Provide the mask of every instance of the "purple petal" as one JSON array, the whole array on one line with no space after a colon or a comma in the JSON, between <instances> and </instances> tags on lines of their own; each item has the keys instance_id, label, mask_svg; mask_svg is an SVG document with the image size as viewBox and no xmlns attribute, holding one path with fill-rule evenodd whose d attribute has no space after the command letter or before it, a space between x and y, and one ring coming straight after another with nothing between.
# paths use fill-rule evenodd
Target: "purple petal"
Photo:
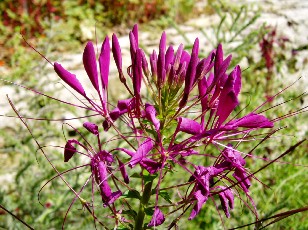
<instances>
[{"instance_id":1,"label":"purple petal","mask_svg":"<svg viewBox=\"0 0 308 230\"><path fill-rule=\"evenodd\" d=\"M169 63L169 67L171 67L169 73L167 73L168 79L168 83L171 87L172 85L175 86L175 81L176 73L174 67L170 64Z\"/></svg>"},{"instance_id":2,"label":"purple petal","mask_svg":"<svg viewBox=\"0 0 308 230\"><path fill-rule=\"evenodd\" d=\"M156 118L156 111L154 106L147 103L145 105L146 116L148 120L149 119L153 124L156 130L157 131L158 131L160 127L160 123L159 119Z\"/></svg>"},{"instance_id":3,"label":"purple petal","mask_svg":"<svg viewBox=\"0 0 308 230\"><path fill-rule=\"evenodd\" d=\"M61 66L62 65L55 62L54 65L54 69L55 71L61 79L65 82L71 87L83 96L86 96L86 94L81 84L76 77L77 76L73 74L68 71Z\"/></svg>"},{"instance_id":4,"label":"purple petal","mask_svg":"<svg viewBox=\"0 0 308 230\"><path fill-rule=\"evenodd\" d=\"M187 67L189 62L190 63L191 56L190 55L187 51L184 50L182 53L182 55L180 61L181 64L186 63L186 65Z\"/></svg>"},{"instance_id":5,"label":"purple petal","mask_svg":"<svg viewBox=\"0 0 308 230\"><path fill-rule=\"evenodd\" d=\"M223 61L223 52L222 45L220 44L218 44L218 46L216 50L214 69L214 75L216 75L217 77L219 70L220 66Z\"/></svg>"},{"instance_id":6,"label":"purple petal","mask_svg":"<svg viewBox=\"0 0 308 230\"><path fill-rule=\"evenodd\" d=\"M144 50L139 50L141 51L142 63L142 67L143 71L146 75L147 77L149 74L148 63L144 52L142 51Z\"/></svg>"},{"instance_id":7,"label":"purple petal","mask_svg":"<svg viewBox=\"0 0 308 230\"><path fill-rule=\"evenodd\" d=\"M159 208L155 207L155 210L152 218L149 224L148 223L148 227L158 226L162 224L163 222L164 224L165 218L163 214Z\"/></svg>"},{"instance_id":8,"label":"purple petal","mask_svg":"<svg viewBox=\"0 0 308 230\"><path fill-rule=\"evenodd\" d=\"M131 168L133 167L145 158L147 154L151 151L154 145L153 144L152 140L149 138L148 138L141 144L136 152L137 153L133 155L130 161L129 165Z\"/></svg>"},{"instance_id":9,"label":"purple petal","mask_svg":"<svg viewBox=\"0 0 308 230\"><path fill-rule=\"evenodd\" d=\"M207 107L207 98L206 93L208 86L207 82L206 77L203 77L198 83L199 97L201 100L202 112L204 112Z\"/></svg>"},{"instance_id":10,"label":"purple petal","mask_svg":"<svg viewBox=\"0 0 308 230\"><path fill-rule=\"evenodd\" d=\"M129 34L130 44L130 48L131 58L132 62L134 62L136 53L138 46L138 45L134 36L133 32L130 32Z\"/></svg>"},{"instance_id":11,"label":"purple petal","mask_svg":"<svg viewBox=\"0 0 308 230\"><path fill-rule=\"evenodd\" d=\"M135 107L135 102L134 98L128 98L130 99L119 100L116 108L113 109L109 114L110 118L114 121L115 121L122 115L126 113L130 110L133 110ZM104 128L106 132L105 126L107 128L109 127L108 122L107 120L105 123L104 121Z\"/></svg>"},{"instance_id":12,"label":"purple petal","mask_svg":"<svg viewBox=\"0 0 308 230\"><path fill-rule=\"evenodd\" d=\"M221 202L222 208L224 211L227 218L231 217L230 216L229 209L230 206L230 209L233 209L234 205L234 197L233 193L231 189L228 189L224 191L219 193L219 197ZM218 186L223 190L227 188L223 186Z\"/></svg>"},{"instance_id":13,"label":"purple petal","mask_svg":"<svg viewBox=\"0 0 308 230\"><path fill-rule=\"evenodd\" d=\"M111 124L107 119L105 121L104 119L103 125L102 123L104 130L104 131L108 131L111 126Z\"/></svg>"},{"instance_id":14,"label":"purple petal","mask_svg":"<svg viewBox=\"0 0 308 230\"><path fill-rule=\"evenodd\" d=\"M98 128L99 127L95 124L90 122L85 122L83 125L88 131L97 136L99 135Z\"/></svg>"},{"instance_id":15,"label":"purple petal","mask_svg":"<svg viewBox=\"0 0 308 230\"><path fill-rule=\"evenodd\" d=\"M103 151L98 152L98 155L100 160L108 163L109 164L113 163L114 161L113 155L109 152L105 150L101 150Z\"/></svg>"},{"instance_id":16,"label":"purple petal","mask_svg":"<svg viewBox=\"0 0 308 230\"><path fill-rule=\"evenodd\" d=\"M109 198L108 202L106 203L109 205L115 202L122 194L122 192L120 191L115 191L117 192L113 192Z\"/></svg>"},{"instance_id":17,"label":"purple petal","mask_svg":"<svg viewBox=\"0 0 308 230\"><path fill-rule=\"evenodd\" d=\"M231 91L222 99L224 100L220 100L217 108L217 112L216 115L219 116L217 123L218 123L218 126L222 126L220 125L227 119L230 114L239 103L237 97L234 92L235 91Z\"/></svg>"},{"instance_id":18,"label":"purple petal","mask_svg":"<svg viewBox=\"0 0 308 230\"><path fill-rule=\"evenodd\" d=\"M136 42L137 48L138 46L138 42L139 44L138 39L138 24L135 24L133 27L132 32L134 36Z\"/></svg>"},{"instance_id":19,"label":"purple petal","mask_svg":"<svg viewBox=\"0 0 308 230\"><path fill-rule=\"evenodd\" d=\"M187 102L188 96L191 90L195 79L196 73L196 68L198 63L199 57L198 59L199 43L198 37L194 43L192 50L192 52L189 64L187 69L185 78L184 95L181 101L180 102L180 107L181 107L185 106Z\"/></svg>"},{"instance_id":20,"label":"purple petal","mask_svg":"<svg viewBox=\"0 0 308 230\"><path fill-rule=\"evenodd\" d=\"M136 152L123 148L116 148L117 150L125 152L127 154L132 157L132 156L136 154Z\"/></svg>"},{"instance_id":21,"label":"purple petal","mask_svg":"<svg viewBox=\"0 0 308 230\"><path fill-rule=\"evenodd\" d=\"M171 150L173 151L169 153L172 157L176 157L178 155L182 155L180 156L184 157L192 155L196 155L200 153L193 149L184 150L182 150L186 148L182 145L180 144L176 144L174 145L173 145Z\"/></svg>"},{"instance_id":22,"label":"purple petal","mask_svg":"<svg viewBox=\"0 0 308 230\"><path fill-rule=\"evenodd\" d=\"M178 86L182 86L183 82L185 81L186 71L186 62L182 63L181 62L177 75L178 75L176 80L178 84Z\"/></svg>"},{"instance_id":23,"label":"purple petal","mask_svg":"<svg viewBox=\"0 0 308 230\"><path fill-rule=\"evenodd\" d=\"M219 83L220 78L224 75L230 64L232 57L230 54L223 62L223 53L222 46L223 45L219 44L216 50L215 62L214 63L214 79L211 85L211 89L218 81Z\"/></svg>"},{"instance_id":24,"label":"purple petal","mask_svg":"<svg viewBox=\"0 0 308 230\"><path fill-rule=\"evenodd\" d=\"M92 83L92 84L97 91L99 91L98 76L96 60L95 52L93 44L91 41L89 41L86 46L83 53L83 61L84 67Z\"/></svg>"},{"instance_id":25,"label":"purple petal","mask_svg":"<svg viewBox=\"0 0 308 230\"><path fill-rule=\"evenodd\" d=\"M180 117L176 120L178 120L178 123L177 130L180 131L190 134L199 134L201 131L201 125L197 122L193 120L186 118Z\"/></svg>"},{"instance_id":26,"label":"purple petal","mask_svg":"<svg viewBox=\"0 0 308 230\"><path fill-rule=\"evenodd\" d=\"M101 190L101 193L103 201L107 203L109 200L112 194L111 189L109 185L107 180L108 178L108 174L106 166L104 162L103 161L99 161L97 168L98 166L99 182L99 186Z\"/></svg>"},{"instance_id":27,"label":"purple petal","mask_svg":"<svg viewBox=\"0 0 308 230\"><path fill-rule=\"evenodd\" d=\"M158 58L156 53L154 49L153 52L150 56L150 62L152 75L155 76L157 75L157 60Z\"/></svg>"},{"instance_id":28,"label":"purple petal","mask_svg":"<svg viewBox=\"0 0 308 230\"><path fill-rule=\"evenodd\" d=\"M235 74L234 89L235 94L238 95L240 93L241 87L242 86L241 83L241 70L240 66L237 65L234 69Z\"/></svg>"},{"instance_id":29,"label":"purple petal","mask_svg":"<svg viewBox=\"0 0 308 230\"><path fill-rule=\"evenodd\" d=\"M173 63L174 57L174 50L172 46L169 46L166 52L165 59L165 67L167 67L171 64Z\"/></svg>"},{"instance_id":30,"label":"purple petal","mask_svg":"<svg viewBox=\"0 0 308 230\"><path fill-rule=\"evenodd\" d=\"M200 211L204 203L206 203L206 202L208 198L208 196L204 196L200 190L199 190L194 193L194 197L197 201L197 202L194 207L190 215L189 220L191 220L195 218L196 216Z\"/></svg>"},{"instance_id":31,"label":"purple petal","mask_svg":"<svg viewBox=\"0 0 308 230\"><path fill-rule=\"evenodd\" d=\"M203 78L204 76L205 78L206 72L207 74L206 70L208 67L207 59L202 59L198 64L196 68L196 76L194 80L194 83Z\"/></svg>"},{"instance_id":32,"label":"purple petal","mask_svg":"<svg viewBox=\"0 0 308 230\"><path fill-rule=\"evenodd\" d=\"M141 50L139 49L138 48L135 57L135 59L133 63L133 82L134 94L136 98L138 104L139 102L140 98L140 93L142 77L142 61Z\"/></svg>"},{"instance_id":33,"label":"purple petal","mask_svg":"<svg viewBox=\"0 0 308 230\"><path fill-rule=\"evenodd\" d=\"M105 91L108 87L109 66L110 64L110 49L109 38L106 36L101 48L101 54L100 52L99 62L101 78L102 86Z\"/></svg>"},{"instance_id":34,"label":"purple petal","mask_svg":"<svg viewBox=\"0 0 308 230\"><path fill-rule=\"evenodd\" d=\"M110 118L114 121L115 121L121 116L121 112L117 106L116 108L112 110L109 114Z\"/></svg>"},{"instance_id":35,"label":"purple petal","mask_svg":"<svg viewBox=\"0 0 308 230\"><path fill-rule=\"evenodd\" d=\"M274 126L273 122L269 121L265 116L259 114L251 113L241 118L231 121L226 124L226 128L230 128L235 129L238 127L253 128L271 128Z\"/></svg>"},{"instance_id":36,"label":"purple petal","mask_svg":"<svg viewBox=\"0 0 308 230\"><path fill-rule=\"evenodd\" d=\"M100 161L97 165L98 170L98 174L97 177L99 180L98 179L100 190L101 188L101 193L102 199L104 203L104 206L112 204L112 203L122 195L122 192L120 191L112 192L107 180L108 178L108 174L106 166L103 161Z\"/></svg>"},{"instance_id":37,"label":"purple petal","mask_svg":"<svg viewBox=\"0 0 308 230\"><path fill-rule=\"evenodd\" d=\"M78 144L80 143L76 140L72 139L73 140L68 140L64 148L64 162L68 162L73 156L77 151L77 149L71 144Z\"/></svg>"},{"instance_id":38,"label":"purple petal","mask_svg":"<svg viewBox=\"0 0 308 230\"><path fill-rule=\"evenodd\" d=\"M208 86L211 86L214 79L214 75L215 74L211 73L208 75L207 82Z\"/></svg>"},{"instance_id":39,"label":"purple petal","mask_svg":"<svg viewBox=\"0 0 308 230\"><path fill-rule=\"evenodd\" d=\"M222 153L223 156L225 160L226 161L230 163L231 163L231 167L240 168L238 169L243 169L243 166L245 166L246 162L239 152L235 149L234 150L231 144L228 144L228 148L227 146Z\"/></svg>"},{"instance_id":40,"label":"purple petal","mask_svg":"<svg viewBox=\"0 0 308 230\"><path fill-rule=\"evenodd\" d=\"M140 164L142 168L146 169L150 174L154 174L155 173L161 168L162 164L159 162L157 162L153 160L147 158L143 158L139 163Z\"/></svg>"},{"instance_id":41,"label":"purple petal","mask_svg":"<svg viewBox=\"0 0 308 230\"><path fill-rule=\"evenodd\" d=\"M173 65L175 70L177 70L178 69L181 62L182 53L184 48L182 43L181 45L180 43L180 46L178 48L174 58L174 61Z\"/></svg>"},{"instance_id":42,"label":"purple petal","mask_svg":"<svg viewBox=\"0 0 308 230\"><path fill-rule=\"evenodd\" d=\"M128 184L129 182L129 178L127 173L125 167L124 163L118 159L118 162L120 171L125 183Z\"/></svg>"},{"instance_id":43,"label":"purple petal","mask_svg":"<svg viewBox=\"0 0 308 230\"><path fill-rule=\"evenodd\" d=\"M236 168L235 172L233 173L233 177L237 180L245 193L248 193L249 190L248 190L251 185L249 178L245 178L247 177L247 175L244 169L240 169Z\"/></svg>"},{"instance_id":44,"label":"purple petal","mask_svg":"<svg viewBox=\"0 0 308 230\"><path fill-rule=\"evenodd\" d=\"M238 96L241 89L241 70L239 66L236 66L233 70L228 77L225 73L222 77L220 81L220 85L224 88L223 89L221 92L221 94L220 99L227 95L229 92L233 90L236 96ZM225 78L227 79L224 79Z\"/></svg>"},{"instance_id":45,"label":"purple petal","mask_svg":"<svg viewBox=\"0 0 308 230\"><path fill-rule=\"evenodd\" d=\"M118 107L120 111L131 109L133 109L135 106L135 102L134 98L127 98L129 99L120 100L118 101L117 106Z\"/></svg>"},{"instance_id":46,"label":"purple petal","mask_svg":"<svg viewBox=\"0 0 308 230\"><path fill-rule=\"evenodd\" d=\"M185 82L185 86L184 92L189 93L191 90L193 82L194 84L196 73L196 66L197 68L199 57L198 59L199 45L199 40L197 37L196 39L193 46L192 51L191 57L186 74ZM186 79L187 81L187 86L188 84L187 89L186 86ZM185 90L186 89L186 92Z\"/></svg>"},{"instance_id":47,"label":"purple petal","mask_svg":"<svg viewBox=\"0 0 308 230\"><path fill-rule=\"evenodd\" d=\"M166 34L164 31L163 33L160 40L159 48L159 52L157 66L157 71L158 85L161 86L165 81L165 60L166 42Z\"/></svg>"},{"instance_id":48,"label":"purple petal","mask_svg":"<svg viewBox=\"0 0 308 230\"><path fill-rule=\"evenodd\" d=\"M120 74L121 71L122 73L122 59L121 50L117 36L114 33L112 36L112 51L113 55L117 68Z\"/></svg>"},{"instance_id":49,"label":"purple petal","mask_svg":"<svg viewBox=\"0 0 308 230\"><path fill-rule=\"evenodd\" d=\"M219 80L227 70L230 64L232 57L232 55L229 55L221 64L221 66L220 66L217 78L217 80Z\"/></svg>"}]
</instances>

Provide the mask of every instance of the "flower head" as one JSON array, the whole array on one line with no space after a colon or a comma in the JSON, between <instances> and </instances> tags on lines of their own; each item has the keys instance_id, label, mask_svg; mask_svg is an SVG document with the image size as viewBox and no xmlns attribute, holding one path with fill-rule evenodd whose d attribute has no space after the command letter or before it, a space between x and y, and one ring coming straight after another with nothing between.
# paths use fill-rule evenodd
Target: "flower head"
<instances>
[{"instance_id":1,"label":"flower head","mask_svg":"<svg viewBox=\"0 0 308 230\"><path fill-rule=\"evenodd\" d=\"M127 197L122 191L126 189L139 200L142 208L146 207L151 196L155 194L155 206L151 207L154 215L148 224L148 228L164 224L165 217L160 205L161 189L164 180L173 172L183 169L190 178L181 178L182 184L173 187L189 186L184 196L178 192L180 199L179 204L192 205L189 221L196 218L202 208L216 194L221 202L221 206L226 216L230 218L230 211L234 206L234 194L238 196L240 189L247 197L253 179L247 168L245 157L232 142L242 143L252 131L273 127L273 122L255 111L242 115L234 112L240 104L239 97L242 85L242 69L237 65L229 71L232 55L225 57L221 43L205 58L199 58L199 38L195 40L190 54L181 43L177 49L167 43L167 34L163 32L159 43L158 50L151 53L148 61L144 51L139 46L138 28L136 24L129 34L131 64L126 74L123 70L121 49L117 36L112 34L112 49L107 36L104 40L98 60L101 78L99 80L95 52L92 42L88 42L83 53L84 68L100 100L90 99L75 75L67 71L58 63L54 64L55 72L74 90L87 100L86 109L93 111L103 118L102 126L105 132L113 133L113 138L103 143L100 138L99 126L90 122L84 122L84 128L97 137L97 146L93 147L74 140L67 141L64 152L64 162L68 161L78 152L76 148L82 148L90 159L91 173L100 192L104 206L111 208L116 216L117 212L115 206L119 197ZM110 50L112 52L120 80L127 90L127 99L117 100L114 104L108 101L108 85L110 58ZM143 196L133 192L135 188L129 187L137 177L141 180ZM109 143L117 139L123 141L115 147L109 147ZM212 163L203 166L204 159L213 159ZM143 95L141 88L146 86L149 94ZM154 180L157 179L157 185L151 187ZM141 168L140 174L134 173ZM119 171L120 177L114 175Z\"/></svg>"}]
</instances>

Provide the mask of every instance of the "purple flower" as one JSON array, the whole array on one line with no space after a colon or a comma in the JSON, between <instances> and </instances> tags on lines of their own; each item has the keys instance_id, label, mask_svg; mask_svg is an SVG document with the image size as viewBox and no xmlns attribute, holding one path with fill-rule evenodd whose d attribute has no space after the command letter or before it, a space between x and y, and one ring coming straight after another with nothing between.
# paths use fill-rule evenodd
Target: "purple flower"
<instances>
[{"instance_id":1,"label":"purple flower","mask_svg":"<svg viewBox=\"0 0 308 230\"><path fill-rule=\"evenodd\" d=\"M191 220L196 217L196 216L200 211L204 203L207 201L210 194L210 186L212 179L223 171L223 169L210 166L210 167L197 166L196 170L192 177L190 178L196 180L195 190L193 192L193 196L196 201L197 199L197 202L193 208L193 209L189 218L189 220Z\"/></svg>"},{"instance_id":2,"label":"purple flower","mask_svg":"<svg viewBox=\"0 0 308 230\"><path fill-rule=\"evenodd\" d=\"M114 131L112 139L101 143L98 125L87 121L82 125L91 133L97 136L97 146L93 148L84 136L82 141L71 140L67 141L64 151L64 162L69 161L76 153L88 156L90 160L92 183L96 182L102 198L104 206L108 206L116 218L118 207L112 205L122 194L121 190L125 189L134 190L128 182L141 177L142 191L150 191L143 194L135 194L138 198L156 194L154 215L147 227L153 227L161 225L166 219L159 208L161 192L165 190L164 179L180 168L188 172L190 177L188 183L184 180L182 184L172 186L171 188L189 185L186 196L178 203L193 204L189 219L193 219L198 215L208 199L216 195L220 198L222 208L226 216L230 218L230 211L234 205L234 195L231 187L242 190L250 200L248 193L252 181L243 155L230 143L241 142L251 136L250 131L273 127L273 122L261 114L254 112L246 114L232 115L239 104L239 96L242 85L242 74L239 66L228 72L232 56L224 57L221 43L206 58L199 58L199 38L194 41L191 53L186 52L182 43L176 51L172 45L168 46L166 35L163 31L159 44L158 53L154 50L147 61L146 53L139 46L138 26L136 24L129 34L131 64L125 72L123 68L121 49L116 35L112 34L112 52L120 80L124 84L129 96L112 104L107 97L110 60L110 46L108 36L104 40L98 60L100 72L100 79L98 75L95 50L92 42L88 42L83 53L83 61L85 70L99 98L95 99L88 98L82 86L75 75L66 70L58 63L54 63L54 68L57 73L68 85L85 98L81 107L94 112L102 117L104 131ZM116 149L103 149L114 145L109 143L115 140L121 140L130 147L123 147L121 142ZM204 162L205 157L212 157L215 161L210 165L201 165L195 162ZM141 171L140 175L129 178L129 170L136 171L140 165ZM150 93L143 97L142 90L144 86L148 87ZM86 153L78 152L76 147L84 149ZM148 209L141 199L141 205ZM207 146L214 146L209 151ZM114 151L122 152L115 155ZM215 148L219 150L216 155ZM219 146L225 146L224 150Z\"/></svg>"},{"instance_id":3,"label":"purple flower","mask_svg":"<svg viewBox=\"0 0 308 230\"><path fill-rule=\"evenodd\" d=\"M125 183L128 184L129 182L129 178L125 168L125 166L121 160L119 158L118 160L119 168Z\"/></svg>"},{"instance_id":4,"label":"purple flower","mask_svg":"<svg viewBox=\"0 0 308 230\"><path fill-rule=\"evenodd\" d=\"M234 208L234 197L233 193L231 189L225 189L227 188L223 186L219 186L217 187L224 191L219 193L219 197L221 202L222 208L224 211L227 218L229 218L230 217L229 208L232 209Z\"/></svg>"},{"instance_id":5,"label":"purple flower","mask_svg":"<svg viewBox=\"0 0 308 230\"><path fill-rule=\"evenodd\" d=\"M155 210L152 218L149 224L148 223L148 227L152 227L161 225L163 222L164 224L165 218L163 214L159 208L155 207Z\"/></svg>"},{"instance_id":6,"label":"purple flower","mask_svg":"<svg viewBox=\"0 0 308 230\"><path fill-rule=\"evenodd\" d=\"M237 98L240 91L241 85L241 71L239 67L237 66L229 75L220 93L218 107L217 105L217 110L216 115L219 117L217 122L219 127L220 127L223 122L227 119L230 114L235 108L239 103Z\"/></svg>"},{"instance_id":7,"label":"purple flower","mask_svg":"<svg viewBox=\"0 0 308 230\"><path fill-rule=\"evenodd\" d=\"M233 176L239 183L244 192L247 193L250 191L248 190L251 185L249 178L247 178L247 175L244 169L242 168L236 168L234 174L233 172Z\"/></svg>"},{"instance_id":8,"label":"purple flower","mask_svg":"<svg viewBox=\"0 0 308 230\"><path fill-rule=\"evenodd\" d=\"M133 76L132 77L133 81L134 95L136 99L136 108L139 109L140 102L141 98L140 94L142 78L143 77L142 72L142 57L141 50L139 49L136 50L135 59L132 65L133 72Z\"/></svg>"},{"instance_id":9,"label":"purple flower","mask_svg":"<svg viewBox=\"0 0 308 230\"><path fill-rule=\"evenodd\" d=\"M112 204L117 199L122 195L121 191L112 192L110 187L108 183L108 178L110 175L107 168L114 162L114 157L108 152L104 150L98 152L93 155L87 155L91 160L90 164L91 168L92 175L93 175L96 181L99 186L101 192L101 196L105 206ZM65 146L64 153L64 162L68 162L77 151L77 150L72 144L78 145L88 151L87 147L75 140L73 138L72 140L68 140ZM127 177L123 179L127 182ZM81 154L81 152L77 152ZM121 166L120 169L121 171Z\"/></svg>"},{"instance_id":10,"label":"purple flower","mask_svg":"<svg viewBox=\"0 0 308 230\"><path fill-rule=\"evenodd\" d=\"M162 34L159 46L159 53L157 63L157 81L158 87L160 87L161 88L165 81L166 76L165 61L166 42L166 35L164 31L163 34Z\"/></svg>"},{"instance_id":11,"label":"purple flower","mask_svg":"<svg viewBox=\"0 0 308 230\"><path fill-rule=\"evenodd\" d=\"M73 144L77 144L80 143L76 140L72 139L73 140L68 140L64 148L64 162L68 162L73 156L77 151L77 150L73 145Z\"/></svg>"},{"instance_id":12,"label":"purple flower","mask_svg":"<svg viewBox=\"0 0 308 230\"><path fill-rule=\"evenodd\" d=\"M103 161L99 161L101 162L92 162L92 167L96 168L95 170L97 174L97 183L98 183L101 190L101 194L104 205L109 205L111 204L122 195L122 192L120 191L112 192L110 187L108 183L108 174L106 166Z\"/></svg>"},{"instance_id":13,"label":"purple flower","mask_svg":"<svg viewBox=\"0 0 308 230\"><path fill-rule=\"evenodd\" d=\"M116 121L118 118L124 114L129 113L132 117L132 111L135 110L135 98L128 98L130 99L120 100L118 102L117 107L112 110L109 114L109 118L110 117L112 121ZM107 131L110 127L110 120L108 120L106 119L103 123L104 130Z\"/></svg>"},{"instance_id":14,"label":"purple flower","mask_svg":"<svg viewBox=\"0 0 308 230\"><path fill-rule=\"evenodd\" d=\"M194 43L192 50L191 59L190 57L190 62L189 62L185 78L184 94L182 99L179 104L180 108L186 105L188 97L189 94L192 88L193 84L195 80L196 74L196 66L197 68L199 57L198 59L199 46L199 42L198 38L197 38Z\"/></svg>"},{"instance_id":15,"label":"purple flower","mask_svg":"<svg viewBox=\"0 0 308 230\"><path fill-rule=\"evenodd\" d=\"M94 47L92 42L88 42L84 50L83 57L83 61L84 67L91 82L94 88L97 92L100 98L101 106L96 104L96 102L88 98L81 84L78 80L76 76L65 69L58 63L54 63L54 69L60 78L76 91L87 99L92 108L86 106L86 109L95 111L102 115L106 117L108 113L107 102L107 93L109 72L110 58L110 46L108 37L106 37L103 43L99 59L99 65L100 69L101 81L99 81L98 76L96 58Z\"/></svg>"},{"instance_id":16,"label":"purple flower","mask_svg":"<svg viewBox=\"0 0 308 230\"><path fill-rule=\"evenodd\" d=\"M83 57L83 59L84 67L91 81L93 86L96 90L97 91L99 91L98 76L96 60L95 52L94 47L92 42L88 42L84 50Z\"/></svg>"},{"instance_id":17,"label":"purple flower","mask_svg":"<svg viewBox=\"0 0 308 230\"><path fill-rule=\"evenodd\" d=\"M82 95L82 96L86 97L86 94L81 84L78 80L76 76L68 71L62 67L62 65L55 62L54 65L54 69L55 71L61 79L65 82L76 91Z\"/></svg>"},{"instance_id":18,"label":"purple flower","mask_svg":"<svg viewBox=\"0 0 308 230\"><path fill-rule=\"evenodd\" d=\"M96 124L89 122L85 122L83 125L88 131L97 136L99 135L98 126Z\"/></svg>"},{"instance_id":19,"label":"purple flower","mask_svg":"<svg viewBox=\"0 0 308 230\"><path fill-rule=\"evenodd\" d=\"M150 120L153 124L155 128L156 131L159 131L160 126L160 122L156 117L156 111L154 106L148 103L146 103L145 106L146 118Z\"/></svg>"},{"instance_id":20,"label":"purple flower","mask_svg":"<svg viewBox=\"0 0 308 230\"><path fill-rule=\"evenodd\" d=\"M225 161L230 163L231 165L231 167L239 168L239 169L244 167L246 163L244 159L238 151L233 148L231 144L228 144L227 149L226 147L222 153L223 156Z\"/></svg>"},{"instance_id":21,"label":"purple flower","mask_svg":"<svg viewBox=\"0 0 308 230\"><path fill-rule=\"evenodd\" d=\"M189 220L191 220L195 218L200 211L203 205L204 204L205 204L208 199L208 195L204 195L201 190L197 190L194 194L194 198L198 201L197 202L193 208L191 213L189 217Z\"/></svg>"},{"instance_id":22,"label":"purple flower","mask_svg":"<svg viewBox=\"0 0 308 230\"><path fill-rule=\"evenodd\" d=\"M151 151L154 146L152 140L149 138L148 138L140 145L136 152L132 157L129 164L130 167L133 167L145 158L147 154Z\"/></svg>"},{"instance_id":23,"label":"purple flower","mask_svg":"<svg viewBox=\"0 0 308 230\"><path fill-rule=\"evenodd\" d=\"M245 169L244 167L246 163L244 159L241 156L239 152L232 148L232 145L229 144L227 148L222 153L225 160L227 162L230 164L230 168L235 168L235 172L233 173L233 177L237 180L245 193L247 193L249 188L251 184L249 178L247 178L247 174Z\"/></svg>"},{"instance_id":24,"label":"purple flower","mask_svg":"<svg viewBox=\"0 0 308 230\"><path fill-rule=\"evenodd\" d=\"M181 117L180 117L176 120L178 120L177 132L180 131L190 134L199 134L202 130L202 129L201 125L197 122L193 120L187 118Z\"/></svg>"},{"instance_id":25,"label":"purple flower","mask_svg":"<svg viewBox=\"0 0 308 230\"><path fill-rule=\"evenodd\" d=\"M153 148L154 147L153 142L150 138L149 138L142 142L136 152L128 150L128 149L121 148L117 148L117 150L122 151L126 153L130 156L131 156L131 159L128 165L132 168L136 166L138 164L143 168L147 170L150 174L154 174L155 173L161 168L162 164L161 162L150 159L148 155L149 153Z\"/></svg>"},{"instance_id":26,"label":"purple flower","mask_svg":"<svg viewBox=\"0 0 308 230\"><path fill-rule=\"evenodd\" d=\"M114 161L113 155L107 151L106 150L102 150L98 152L95 156L99 161L103 161L107 163L109 165L111 165Z\"/></svg>"},{"instance_id":27,"label":"purple flower","mask_svg":"<svg viewBox=\"0 0 308 230\"><path fill-rule=\"evenodd\" d=\"M110 48L109 39L110 38L106 37L103 43L101 48L101 52L99 58L99 62L101 78L102 88L104 95L104 108L106 112L107 110L107 94L108 82L109 74L110 56Z\"/></svg>"},{"instance_id":28,"label":"purple flower","mask_svg":"<svg viewBox=\"0 0 308 230\"><path fill-rule=\"evenodd\" d=\"M210 88L214 87L222 78L225 74L225 73L228 68L231 61L232 56L230 54L224 61L223 58L223 51L222 46L223 45L219 44L216 50L215 60L214 65L214 77L212 82L210 86Z\"/></svg>"},{"instance_id":29,"label":"purple flower","mask_svg":"<svg viewBox=\"0 0 308 230\"><path fill-rule=\"evenodd\" d=\"M239 128L237 127L252 128L271 128L274 126L273 122L269 121L265 116L258 114L251 113L239 119L232 120L225 125L224 128L228 130L228 129L233 130Z\"/></svg>"}]
</instances>

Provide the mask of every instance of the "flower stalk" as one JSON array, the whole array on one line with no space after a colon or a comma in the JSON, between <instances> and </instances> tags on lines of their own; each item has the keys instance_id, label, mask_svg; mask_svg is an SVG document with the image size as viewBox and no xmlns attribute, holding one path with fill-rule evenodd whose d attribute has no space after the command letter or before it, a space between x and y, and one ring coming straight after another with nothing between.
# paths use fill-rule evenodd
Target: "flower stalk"
<instances>
[{"instance_id":1,"label":"flower stalk","mask_svg":"<svg viewBox=\"0 0 308 230\"><path fill-rule=\"evenodd\" d=\"M153 183L153 181L151 181L147 183L144 188L143 194L140 200L138 212L135 223L135 230L141 230L143 229L145 213L145 209L147 206L151 196L151 192Z\"/></svg>"}]
</instances>

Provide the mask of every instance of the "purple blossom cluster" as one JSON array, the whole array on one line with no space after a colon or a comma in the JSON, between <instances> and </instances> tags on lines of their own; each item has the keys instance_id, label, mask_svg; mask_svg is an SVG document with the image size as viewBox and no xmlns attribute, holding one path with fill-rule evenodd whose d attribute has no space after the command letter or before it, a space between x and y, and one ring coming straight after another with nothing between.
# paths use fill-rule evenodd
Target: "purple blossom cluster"
<instances>
[{"instance_id":1,"label":"purple blossom cluster","mask_svg":"<svg viewBox=\"0 0 308 230\"><path fill-rule=\"evenodd\" d=\"M234 197L239 196L239 189L253 202L249 195L249 189L253 177L246 167L245 154L237 150L238 143L246 139L251 131L273 127L273 122L255 111L242 116L238 114L231 115L239 104L239 96L242 84L241 77L242 70L237 64L231 72L227 73L231 60L231 55L225 58L221 44L205 58L199 58L199 39L195 40L191 53L187 52L182 44L175 50L173 46L167 46L166 33L162 33L158 53L154 50L148 59L139 45L137 24L129 34L131 63L126 74L123 70L121 49L116 34L112 36L112 49L108 37L104 40L97 60L93 43L88 41L83 54L83 64L99 100L91 99L75 75L69 72L58 63L54 63L54 69L60 78L87 101L82 107L104 118L102 124L96 124L86 121L83 127L90 133L97 137L97 147L72 139L67 141L64 152L64 161L68 162L77 153L89 157L93 184L97 185L104 206L109 207L115 216L121 213L117 207L117 201L125 198L125 190L135 190L130 185L133 179L131 174L140 168L139 182L142 186L140 198L140 206L136 217L132 221L125 218L115 218L119 222L135 222L135 227L144 221L144 214L141 208L152 207L154 215L147 226L152 227L165 223L165 216L170 210L164 206L159 195L165 178L170 172L180 169L186 171L187 178L182 178L182 184L172 185L170 189L187 185L186 195L181 196L170 206L177 210L177 204L182 204L181 208L192 206L189 221L195 218L209 198L219 197L222 209L227 217L230 217L230 211L234 206ZM127 90L128 99L120 100L113 107L108 100L108 83L111 52L117 68L120 81ZM127 146L110 149L102 149L101 135L114 130ZM156 178L157 182L145 182L144 177L145 173ZM214 159L211 165L201 165L205 158ZM140 89L145 86L150 96L143 95ZM126 127L128 131L123 134L118 126ZM207 148L217 149L217 154L208 152ZM115 172L120 172L122 179L115 177ZM150 190L146 189L146 183L150 185ZM152 196L154 200L150 205L149 201ZM120 209L126 209L119 203ZM101 132L99 126L103 126Z\"/></svg>"}]
</instances>

